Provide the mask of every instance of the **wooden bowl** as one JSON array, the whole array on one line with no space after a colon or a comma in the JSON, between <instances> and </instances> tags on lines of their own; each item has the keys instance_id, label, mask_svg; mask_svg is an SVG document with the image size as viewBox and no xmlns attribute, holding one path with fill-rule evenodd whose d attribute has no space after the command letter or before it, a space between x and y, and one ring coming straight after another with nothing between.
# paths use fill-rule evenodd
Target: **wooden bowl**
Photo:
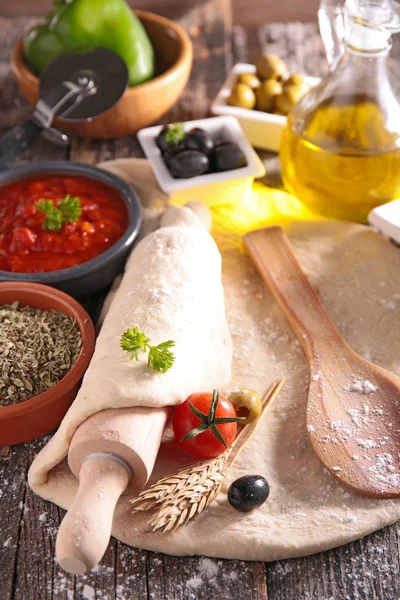
<instances>
[{"instance_id":1,"label":"wooden bowl","mask_svg":"<svg viewBox=\"0 0 400 600\"><path fill-rule=\"evenodd\" d=\"M155 50L158 75L150 81L139 85L127 88L123 95L116 105L90 122L70 122L55 119L54 124L61 129L84 137L105 139L129 135L159 119L163 115L175 104L185 87L190 75L193 57L193 51L190 39L182 28L170 20L153 13L139 10L134 11L146 29ZM12 70L22 94L33 105L37 104L38 97L39 79L26 64L23 56L22 39L19 39L13 49L11 60Z\"/></svg>"},{"instance_id":2,"label":"wooden bowl","mask_svg":"<svg viewBox=\"0 0 400 600\"><path fill-rule=\"evenodd\" d=\"M11 406L0 406L0 446L14 445L26 442L46 434L57 428L76 396L83 376L88 366L94 351L95 341L95 333L91 319L83 307L70 296L54 288L40 284L25 282L8 282L0 284L0 305L9 304L17 300L22 305L29 305L42 310L49 310L54 309L72 316L76 319L82 335L82 348L73 367L61 381L43 393L30 399Z\"/></svg>"}]
</instances>

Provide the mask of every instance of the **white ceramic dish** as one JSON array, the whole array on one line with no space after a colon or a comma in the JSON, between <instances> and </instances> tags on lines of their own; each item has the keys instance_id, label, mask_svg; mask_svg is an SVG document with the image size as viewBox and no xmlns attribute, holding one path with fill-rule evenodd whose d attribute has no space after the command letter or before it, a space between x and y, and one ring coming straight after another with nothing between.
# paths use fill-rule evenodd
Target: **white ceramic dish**
<instances>
[{"instance_id":1,"label":"white ceramic dish","mask_svg":"<svg viewBox=\"0 0 400 600\"><path fill-rule=\"evenodd\" d=\"M372 210L368 217L369 223L381 232L385 236L399 244L400 244L400 199L395 200L380 206Z\"/></svg>"},{"instance_id":2,"label":"white ceramic dish","mask_svg":"<svg viewBox=\"0 0 400 600\"><path fill-rule=\"evenodd\" d=\"M247 166L242 168L229 171L206 174L197 177L186 179L179 179L173 178L163 160L161 152L156 143L156 137L163 127L157 126L143 129L138 132L138 138L145 154L150 162L161 189L169 195L174 203L183 204L191 200L199 200L210 206L230 203L236 198L241 198L250 191L254 178L262 177L265 173L265 169L261 161L247 140L236 118L229 116L222 116L211 118L184 122L185 132L197 126L208 132L214 140L224 139L236 143L241 149L247 159Z\"/></svg>"},{"instance_id":3,"label":"white ceramic dish","mask_svg":"<svg viewBox=\"0 0 400 600\"><path fill-rule=\"evenodd\" d=\"M256 73L256 68L253 64L238 63L233 67L218 94L212 104L211 109L212 114L232 116L237 118L248 140L254 147L277 152L279 148L281 135L288 119L284 116L267 113L260 111L231 106L226 103L237 80L238 75L244 73ZM305 76L306 81L312 88L319 83L320 79L313 77Z\"/></svg>"}]
</instances>

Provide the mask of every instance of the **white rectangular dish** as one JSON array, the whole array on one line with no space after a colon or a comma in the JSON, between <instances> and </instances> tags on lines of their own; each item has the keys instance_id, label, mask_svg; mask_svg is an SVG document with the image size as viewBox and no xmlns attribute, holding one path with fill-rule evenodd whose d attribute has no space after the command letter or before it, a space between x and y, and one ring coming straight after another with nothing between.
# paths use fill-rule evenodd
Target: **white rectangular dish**
<instances>
[{"instance_id":1,"label":"white rectangular dish","mask_svg":"<svg viewBox=\"0 0 400 600\"><path fill-rule=\"evenodd\" d=\"M400 245L400 199L395 200L380 206L372 210L368 217L369 223L374 227L379 230L382 234Z\"/></svg>"},{"instance_id":2,"label":"white rectangular dish","mask_svg":"<svg viewBox=\"0 0 400 600\"><path fill-rule=\"evenodd\" d=\"M247 138L253 147L277 152L279 149L280 141L282 132L287 122L287 117L266 112L231 106L226 103L237 80L238 75L244 73L256 73L255 65L243 63L238 63L233 67L218 94L212 104L211 109L212 114L219 115L233 116L237 118ZM320 82L320 78L305 76L305 80L312 88Z\"/></svg>"},{"instance_id":3,"label":"white rectangular dish","mask_svg":"<svg viewBox=\"0 0 400 600\"><path fill-rule=\"evenodd\" d=\"M209 173L186 179L179 179L172 177L163 159L162 154L156 143L156 138L164 126L156 126L140 130L137 135L143 150L151 165L161 189L169 195L174 203L183 204L191 200L199 200L210 206L232 203L235 198L239 199L250 192L254 179L265 175L265 169L260 159L247 140L236 118L229 116L216 117L184 122L186 132L195 127L199 127L207 131L215 141L222 139L233 142L239 146L247 160L247 166L237 169L223 172Z\"/></svg>"}]
</instances>

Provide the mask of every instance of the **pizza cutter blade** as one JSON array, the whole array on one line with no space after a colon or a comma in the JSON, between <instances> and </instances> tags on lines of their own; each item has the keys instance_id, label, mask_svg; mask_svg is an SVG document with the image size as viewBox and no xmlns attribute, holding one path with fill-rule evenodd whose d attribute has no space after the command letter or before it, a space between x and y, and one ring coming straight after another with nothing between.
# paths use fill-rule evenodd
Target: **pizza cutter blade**
<instances>
[{"instance_id":1,"label":"pizza cutter blade","mask_svg":"<svg viewBox=\"0 0 400 600\"><path fill-rule=\"evenodd\" d=\"M105 48L98 48L85 54L64 54L59 56L50 63L40 76L39 99L32 114L22 123L17 125L0 140L0 168L9 166L20 156L27 146L34 142L44 130L52 140L67 146L69 140L65 134L51 126L55 117L60 121L88 121L110 109L121 97L128 84L128 70L125 63L119 55Z\"/></svg>"}]
</instances>

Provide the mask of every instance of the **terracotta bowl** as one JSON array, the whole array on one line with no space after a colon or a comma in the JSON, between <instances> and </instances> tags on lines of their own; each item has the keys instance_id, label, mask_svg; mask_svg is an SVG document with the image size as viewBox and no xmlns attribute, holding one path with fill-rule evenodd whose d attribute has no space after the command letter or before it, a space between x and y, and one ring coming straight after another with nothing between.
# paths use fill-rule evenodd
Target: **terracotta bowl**
<instances>
[{"instance_id":1,"label":"terracotta bowl","mask_svg":"<svg viewBox=\"0 0 400 600\"><path fill-rule=\"evenodd\" d=\"M95 333L91 319L83 307L71 297L59 290L44 285L25 282L7 282L0 284L0 305L9 304L17 300L23 305L29 305L42 310L49 310L54 309L70 315L76 319L82 334L82 347L74 366L60 382L45 392L29 400L24 401L12 406L0 407L0 446L14 445L29 441L46 434L57 428L76 396L83 376L88 366L94 351L95 341Z\"/></svg>"},{"instance_id":2,"label":"terracotta bowl","mask_svg":"<svg viewBox=\"0 0 400 600\"><path fill-rule=\"evenodd\" d=\"M55 124L61 129L84 137L105 139L129 135L159 119L163 115L175 104L186 85L191 71L193 52L191 41L183 29L172 21L156 14L144 11L134 11L143 24L155 49L158 76L150 81L127 89L116 105L90 122L69 123L64 120L55 120ZM35 105L38 99L39 79L25 63L22 48L22 40L19 39L13 49L11 60L12 69L21 92L30 103Z\"/></svg>"}]
</instances>

